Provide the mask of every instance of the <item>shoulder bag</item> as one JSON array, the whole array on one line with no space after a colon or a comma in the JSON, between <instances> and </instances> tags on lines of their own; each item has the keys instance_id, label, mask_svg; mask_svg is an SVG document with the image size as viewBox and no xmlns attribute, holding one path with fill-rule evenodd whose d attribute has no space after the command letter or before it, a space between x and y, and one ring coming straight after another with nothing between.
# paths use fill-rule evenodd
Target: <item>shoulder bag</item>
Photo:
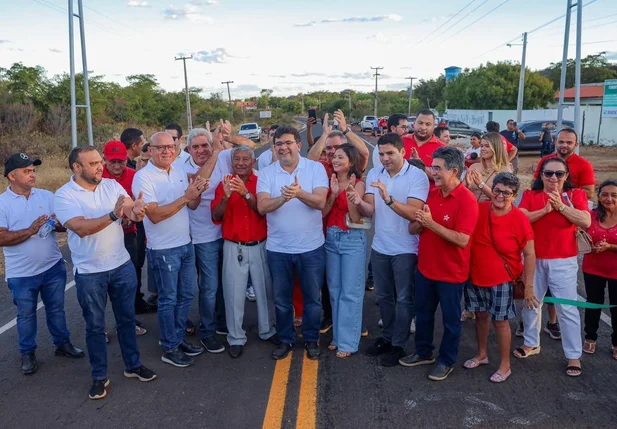
<instances>
[{"instance_id":1,"label":"shoulder bag","mask_svg":"<svg viewBox=\"0 0 617 429\"><path fill-rule=\"evenodd\" d=\"M591 237L583 228L577 227L575 234L577 244L578 254L587 254L592 252L593 241ZM574 208L572 201L572 196L573 192L571 192L569 197L565 194L567 198L568 203L571 208Z\"/></svg>"}]
</instances>

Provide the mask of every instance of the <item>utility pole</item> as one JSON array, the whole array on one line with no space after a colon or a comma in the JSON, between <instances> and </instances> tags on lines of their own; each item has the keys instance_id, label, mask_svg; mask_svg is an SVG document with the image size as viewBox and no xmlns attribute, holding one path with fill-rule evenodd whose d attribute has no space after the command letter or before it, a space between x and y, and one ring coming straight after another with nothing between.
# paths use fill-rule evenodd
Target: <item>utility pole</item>
<instances>
[{"instance_id":1,"label":"utility pole","mask_svg":"<svg viewBox=\"0 0 617 429\"><path fill-rule=\"evenodd\" d=\"M527 35L527 34L527 31L523 35L521 69L520 73L519 82L517 104L517 122L522 122L522 114L524 99L525 76L526 62ZM520 44L507 44L508 48Z\"/></svg>"},{"instance_id":2,"label":"utility pole","mask_svg":"<svg viewBox=\"0 0 617 429\"><path fill-rule=\"evenodd\" d=\"M563 122L563 114L566 77L569 40L570 25L572 4L572 0L567 0L567 5L565 25L564 36L563 55L562 60L560 84L558 111L557 131L561 130Z\"/></svg>"},{"instance_id":3,"label":"utility pole","mask_svg":"<svg viewBox=\"0 0 617 429\"><path fill-rule=\"evenodd\" d=\"M192 130L192 119L190 103L190 98L188 82L186 64L186 59L192 59L193 55L186 57L187 56L175 57L175 60L183 60L184 69L185 89L186 101L187 121L187 125L189 132Z\"/></svg>"},{"instance_id":4,"label":"utility pole","mask_svg":"<svg viewBox=\"0 0 617 429\"><path fill-rule=\"evenodd\" d=\"M412 109L412 105L413 85L413 79L414 81L415 77L407 77L404 79L408 79L410 80L409 93L408 112L408 116L411 116Z\"/></svg>"},{"instance_id":5,"label":"utility pole","mask_svg":"<svg viewBox=\"0 0 617 429\"><path fill-rule=\"evenodd\" d=\"M380 76L379 71L380 70L384 68L382 67L369 67L373 70L375 70L374 76L375 78L375 92L374 97L375 95L374 104L374 116L377 117L378 103L378 76Z\"/></svg>"},{"instance_id":6,"label":"utility pole","mask_svg":"<svg viewBox=\"0 0 617 429\"><path fill-rule=\"evenodd\" d=\"M579 138L579 143L583 142L582 128L580 114L580 98L581 76L581 55L582 33L582 17L583 7L582 0L577 0L577 22L576 45L575 74L575 95L574 118L575 129ZM580 145L575 148L575 153L578 154Z\"/></svg>"},{"instance_id":7,"label":"utility pole","mask_svg":"<svg viewBox=\"0 0 617 429\"><path fill-rule=\"evenodd\" d=\"M349 115L350 121L352 118L352 99L351 92L348 92L349 110Z\"/></svg>"},{"instance_id":8,"label":"utility pole","mask_svg":"<svg viewBox=\"0 0 617 429\"><path fill-rule=\"evenodd\" d=\"M233 117L233 110L230 92L230 89L229 84L234 83L233 81L224 81L226 82L221 82L221 84L226 84L227 86L229 103L229 107L231 118L230 118L232 121Z\"/></svg>"},{"instance_id":9,"label":"utility pole","mask_svg":"<svg viewBox=\"0 0 617 429\"><path fill-rule=\"evenodd\" d=\"M86 108L86 116L88 139L88 145L93 146L93 138L88 75L85 35L82 0L78 0L78 15L73 12L74 4L74 0L68 0L69 36L70 68L70 83L71 105L71 124L72 148L77 147L77 107ZM75 74L74 53L74 18L79 18L79 23L83 73L83 80L85 103L84 105L76 105Z\"/></svg>"}]
</instances>

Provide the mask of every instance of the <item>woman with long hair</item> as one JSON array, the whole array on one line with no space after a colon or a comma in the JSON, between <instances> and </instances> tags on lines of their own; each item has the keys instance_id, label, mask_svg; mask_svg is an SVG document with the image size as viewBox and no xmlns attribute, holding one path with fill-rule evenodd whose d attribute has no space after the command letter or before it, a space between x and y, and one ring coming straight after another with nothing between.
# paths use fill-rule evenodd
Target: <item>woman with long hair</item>
<instances>
[{"instance_id":1,"label":"woman with long hair","mask_svg":"<svg viewBox=\"0 0 617 429\"><path fill-rule=\"evenodd\" d=\"M505 172L512 172L507 157L501 137L498 133L491 132L483 135L480 144L480 162L470 166L465 177L465 182L470 191L475 195L478 202L486 201L490 201L492 197L492 184L495 176L500 173Z\"/></svg>"}]
</instances>

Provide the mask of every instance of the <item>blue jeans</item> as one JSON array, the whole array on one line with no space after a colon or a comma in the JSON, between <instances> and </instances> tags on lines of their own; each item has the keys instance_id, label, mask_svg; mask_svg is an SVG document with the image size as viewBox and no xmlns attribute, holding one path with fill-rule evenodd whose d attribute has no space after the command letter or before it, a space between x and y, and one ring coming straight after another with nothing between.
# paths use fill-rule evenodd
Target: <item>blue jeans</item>
<instances>
[{"instance_id":1,"label":"blue jeans","mask_svg":"<svg viewBox=\"0 0 617 429\"><path fill-rule=\"evenodd\" d=\"M199 326L200 336L203 340L216 334L215 329L226 328L225 312L225 308L222 285L223 240L219 239L212 242L206 243L195 244L194 247L199 273L198 279L199 295L199 309L200 321Z\"/></svg>"},{"instance_id":2,"label":"blue jeans","mask_svg":"<svg viewBox=\"0 0 617 429\"><path fill-rule=\"evenodd\" d=\"M321 288L323 284L325 273L325 256L324 245L314 250L298 254L291 254L267 251L268 261L272 275L276 322L276 328L282 342L288 344L294 344L296 340L296 335L293 323L293 305L292 301L293 289L294 271L298 273L299 280L303 297L303 311L302 334L305 342L318 342L322 310L321 303Z\"/></svg>"},{"instance_id":3,"label":"blue jeans","mask_svg":"<svg viewBox=\"0 0 617 429\"><path fill-rule=\"evenodd\" d=\"M186 332L186 321L190 311L190 307L196 291L196 280L195 257L193 245L190 243L179 247L161 250L147 249L149 261L153 262L152 270L158 290L158 317L162 346L165 351L170 351L178 347L184 340Z\"/></svg>"},{"instance_id":4,"label":"blue jeans","mask_svg":"<svg viewBox=\"0 0 617 429\"><path fill-rule=\"evenodd\" d=\"M361 334L363 302L365 286L366 236L363 230L354 229L344 231L337 227L330 227L327 231L325 244L326 256L326 275L332 309L333 331L333 343L337 345L340 351L353 353L357 352Z\"/></svg>"},{"instance_id":5,"label":"blue jeans","mask_svg":"<svg viewBox=\"0 0 617 429\"><path fill-rule=\"evenodd\" d=\"M115 317L118 338L124 363L127 370L131 370L141 366L140 355L135 332L135 295L137 287L137 281L135 268L131 261L127 262L116 269L99 273L83 274L76 272L75 279L78 300L81 307L86 324L86 341L89 359L92 369L92 380L104 380L108 378L107 368L108 369L107 346L105 339L105 310L108 294L110 299Z\"/></svg>"},{"instance_id":6,"label":"blue jeans","mask_svg":"<svg viewBox=\"0 0 617 429\"><path fill-rule=\"evenodd\" d=\"M415 336L416 354L422 357L431 357L434 349L433 341L436 306L441 305L444 330L437 362L447 366L454 366L458 356L461 332L461 299L465 283L450 283L428 279L417 269L416 278L416 332Z\"/></svg>"},{"instance_id":7,"label":"blue jeans","mask_svg":"<svg viewBox=\"0 0 617 429\"><path fill-rule=\"evenodd\" d=\"M17 325L20 354L27 354L34 353L37 347L36 341L37 329L37 300L40 292L42 301L45 306L46 319L48 328L53 340L53 344L58 347L70 342L70 334L67 328L64 307L65 288L67 275L63 259L46 271L35 276L14 278L7 279L8 286L12 293L13 301L17 308Z\"/></svg>"}]
</instances>

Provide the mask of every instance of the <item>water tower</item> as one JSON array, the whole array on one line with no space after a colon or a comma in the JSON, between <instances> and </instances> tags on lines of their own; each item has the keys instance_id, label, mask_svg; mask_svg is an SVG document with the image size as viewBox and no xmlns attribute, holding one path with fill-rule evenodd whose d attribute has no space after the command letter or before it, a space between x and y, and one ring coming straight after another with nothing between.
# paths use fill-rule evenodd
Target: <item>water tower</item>
<instances>
[{"instance_id":1,"label":"water tower","mask_svg":"<svg viewBox=\"0 0 617 429\"><path fill-rule=\"evenodd\" d=\"M445 76L446 82L449 82L457 78L460 74L462 70L462 68L455 66L452 66L445 68Z\"/></svg>"}]
</instances>

